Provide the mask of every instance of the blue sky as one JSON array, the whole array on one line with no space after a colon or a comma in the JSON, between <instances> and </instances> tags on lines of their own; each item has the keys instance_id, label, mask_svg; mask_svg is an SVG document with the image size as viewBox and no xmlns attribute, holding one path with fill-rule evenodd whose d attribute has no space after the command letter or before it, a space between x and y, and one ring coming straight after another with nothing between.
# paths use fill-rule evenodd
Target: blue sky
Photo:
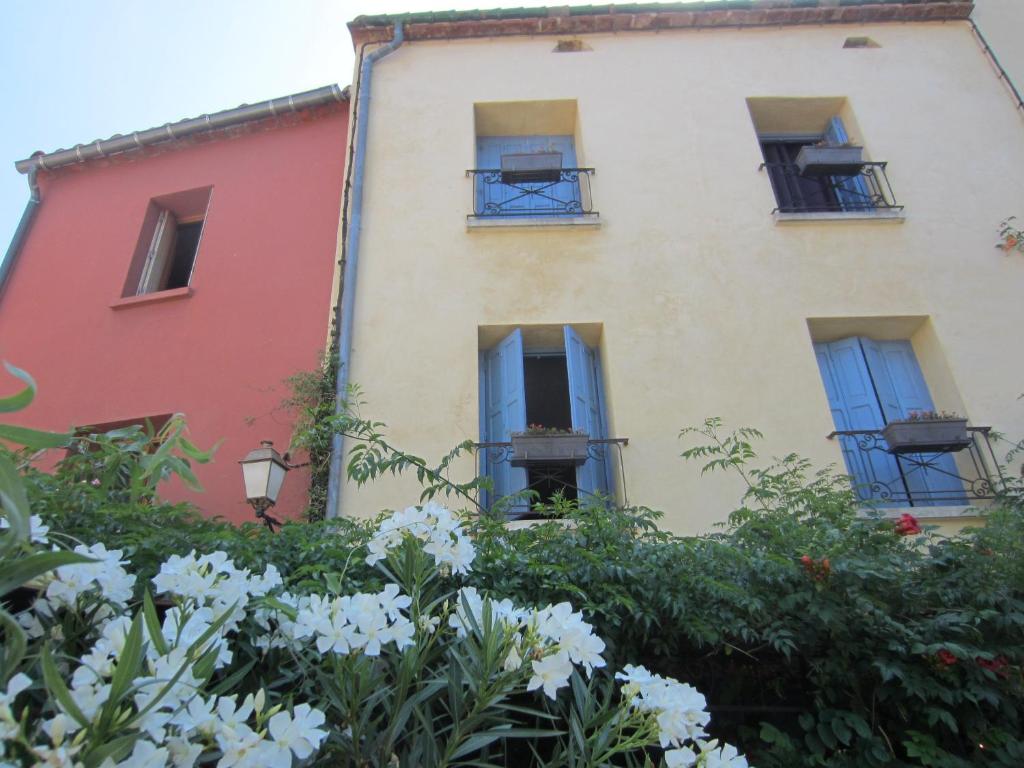
<instances>
[{"instance_id":1,"label":"blue sky","mask_svg":"<svg viewBox=\"0 0 1024 768\"><path fill-rule=\"evenodd\" d=\"M168 4L147 0L4 0L0 5L0 94L4 107L0 130L0 256L6 250L28 198L27 182L12 164L38 149L49 151L230 107L294 93L332 83L349 84L354 59L346 22L360 14L500 6L504 3L472 0L176 0ZM518 1L503 5L545 5Z\"/></svg>"}]
</instances>

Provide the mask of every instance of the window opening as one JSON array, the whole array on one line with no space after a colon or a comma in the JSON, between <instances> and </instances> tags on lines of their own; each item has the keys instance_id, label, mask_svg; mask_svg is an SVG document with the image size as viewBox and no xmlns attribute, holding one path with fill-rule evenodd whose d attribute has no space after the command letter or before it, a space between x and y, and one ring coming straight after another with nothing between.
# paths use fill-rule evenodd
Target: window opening
<instances>
[{"instance_id":1,"label":"window opening","mask_svg":"<svg viewBox=\"0 0 1024 768\"><path fill-rule=\"evenodd\" d=\"M605 446L591 442L606 438L597 351L587 345L571 326L563 326L561 349L524 351L522 332L518 328L492 348L481 353L481 441L493 445L481 451L481 472L492 479L494 489L484 497L484 504L490 506L498 500L527 490L536 491L543 502L549 502L558 491L564 498L581 500L597 493L606 494L610 487ZM529 432L531 426L557 431L550 435L555 452L535 461L519 454L513 465L512 434ZM532 512L523 500L511 504L506 512L513 519L529 518ZM572 442L572 433L585 435L588 441L584 457L565 447Z\"/></svg>"},{"instance_id":2,"label":"window opening","mask_svg":"<svg viewBox=\"0 0 1024 768\"><path fill-rule=\"evenodd\" d=\"M577 170L574 137L567 136L494 136L478 137L477 152L476 210L479 215L494 216L537 215L577 215L583 212L579 174Z\"/></svg>"},{"instance_id":3,"label":"window opening","mask_svg":"<svg viewBox=\"0 0 1024 768\"><path fill-rule=\"evenodd\" d=\"M572 431L572 421L566 355L557 353L528 353L524 355L524 382L528 429L534 427ZM539 494L539 501L544 504L550 504L557 493L566 499L577 500L575 465L569 462L548 464L542 467L527 467L527 486ZM526 519L536 516L527 514Z\"/></svg>"},{"instance_id":4,"label":"window opening","mask_svg":"<svg viewBox=\"0 0 1024 768\"><path fill-rule=\"evenodd\" d=\"M872 211L876 206L876 196L871 190L869 178L864 175L864 162L856 162L849 174L835 175L812 171L810 167L801 165L802 152L817 150L821 152L852 151L859 160L863 148L852 145L843 122L837 115L828 120L824 133L807 136L792 136L762 137L761 144L767 170L777 199L779 212Z\"/></svg>"},{"instance_id":5,"label":"window opening","mask_svg":"<svg viewBox=\"0 0 1024 768\"><path fill-rule=\"evenodd\" d=\"M841 433L840 440L847 469L853 479L854 489L860 499L882 506L936 506L965 504L964 487L952 455L927 453L896 456L884 450L875 450L882 429L890 422L907 418L912 412L936 410L909 340L877 341L864 337L853 337L828 343L815 343L814 347L836 430Z\"/></svg>"},{"instance_id":6,"label":"window opening","mask_svg":"<svg viewBox=\"0 0 1024 768\"><path fill-rule=\"evenodd\" d=\"M174 246L170 266L163 289L169 289L185 287L189 284L192 271L203 225L202 220L188 223L179 223L175 229Z\"/></svg>"},{"instance_id":7,"label":"window opening","mask_svg":"<svg viewBox=\"0 0 1024 768\"><path fill-rule=\"evenodd\" d=\"M194 264L203 226L203 219L179 222L170 210L162 210L159 215L138 287L138 295L188 286Z\"/></svg>"}]
</instances>

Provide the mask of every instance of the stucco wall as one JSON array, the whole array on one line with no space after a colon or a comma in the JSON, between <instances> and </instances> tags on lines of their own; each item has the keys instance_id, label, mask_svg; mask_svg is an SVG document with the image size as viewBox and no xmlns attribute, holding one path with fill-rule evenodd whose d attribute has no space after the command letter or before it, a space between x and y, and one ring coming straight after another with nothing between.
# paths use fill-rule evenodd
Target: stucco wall
<instances>
[{"instance_id":1,"label":"stucco wall","mask_svg":"<svg viewBox=\"0 0 1024 768\"><path fill-rule=\"evenodd\" d=\"M601 351L612 434L631 440L623 453L628 501L665 510L665 526L682 533L705 531L723 518L742 489L734 478L699 475L699 466L682 462L678 430L713 415L764 431L763 455L800 451L819 465L842 463L838 445L825 439L833 425L812 350L808 319L916 317L912 341L933 383L937 407L964 412L973 423L1024 436L1024 361L1018 353L1024 259L1007 257L993 247L999 219L1024 207L1024 120L1015 112L965 23L683 31L586 36L590 52L554 54L555 37L409 43L379 63L374 74L361 261L351 378L364 389L366 415L387 422L392 443L434 460L463 439L478 439L478 328L484 325L601 323ZM595 167L594 197L601 228L466 231L473 190L463 171L474 166L474 103L481 102L575 98L578 104L577 150L581 164ZM770 97L843 97L872 159L885 161L906 221L777 224L770 213L775 206L746 99ZM344 487L341 513L362 516L416 502L419 492L413 479L387 479L363 488ZM880 48L843 49L846 37L869 36ZM463 479L474 471L468 459L457 467Z\"/></svg>"},{"instance_id":2,"label":"stucco wall","mask_svg":"<svg viewBox=\"0 0 1024 768\"><path fill-rule=\"evenodd\" d=\"M214 463L196 469L206 493L196 496L171 483L164 493L173 500L190 498L208 514L239 520L253 519L244 497L239 460L262 439L271 439L283 453L291 435L291 416L278 407L289 391L282 381L293 373L316 368L326 343L347 128L347 103L325 110L238 129L218 140L182 143L40 175L43 203L0 302L0 356L33 374L39 385L38 399L26 411L5 417L41 428L60 429L176 412L187 415L193 442L205 448L222 439ZM212 194L188 297L116 309L151 197L212 185ZM306 470L294 470L286 480L276 513L287 516L302 510L308 485Z\"/></svg>"}]
</instances>

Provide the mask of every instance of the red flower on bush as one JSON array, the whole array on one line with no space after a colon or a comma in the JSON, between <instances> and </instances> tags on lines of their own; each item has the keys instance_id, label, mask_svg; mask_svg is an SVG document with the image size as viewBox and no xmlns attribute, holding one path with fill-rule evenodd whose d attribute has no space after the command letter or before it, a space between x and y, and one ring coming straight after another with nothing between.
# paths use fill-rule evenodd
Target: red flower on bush
<instances>
[{"instance_id":1,"label":"red flower on bush","mask_svg":"<svg viewBox=\"0 0 1024 768\"><path fill-rule=\"evenodd\" d=\"M824 558L819 562L815 560L808 555L804 555L799 559L806 572L818 581L822 581L827 578L830 573L831 569L830 563L828 558Z\"/></svg>"},{"instance_id":2,"label":"red flower on bush","mask_svg":"<svg viewBox=\"0 0 1024 768\"><path fill-rule=\"evenodd\" d=\"M920 534L922 530L916 518L908 513L903 513L895 525L895 532L901 536Z\"/></svg>"},{"instance_id":3,"label":"red flower on bush","mask_svg":"<svg viewBox=\"0 0 1024 768\"><path fill-rule=\"evenodd\" d=\"M1007 668L1009 663L1005 656L999 656L993 659L985 659L978 656L975 660L978 666L993 672L1001 677L1008 677L1009 673Z\"/></svg>"},{"instance_id":4,"label":"red flower on bush","mask_svg":"<svg viewBox=\"0 0 1024 768\"><path fill-rule=\"evenodd\" d=\"M951 652L946 649L942 649L936 653L937 660L947 666L951 666L957 663L957 657Z\"/></svg>"}]
</instances>

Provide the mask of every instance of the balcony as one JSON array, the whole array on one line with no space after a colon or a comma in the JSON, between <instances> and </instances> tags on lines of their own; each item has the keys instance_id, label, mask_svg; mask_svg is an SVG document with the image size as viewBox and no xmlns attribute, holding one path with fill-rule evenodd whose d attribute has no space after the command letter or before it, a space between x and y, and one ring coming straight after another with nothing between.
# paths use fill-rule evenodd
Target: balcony
<instances>
[{"instance_id":1,"label":"balcony","mask_svg":"<svg viewBox=\"0 0 1024 768\"><path fill-rule=\"evenodd\" d=\"M592 209L591 178L596 171L592 168L539 168L519 170L499 169L467 169L466 175L473 178L473 212L468 218L475 221L540 219L558 223L559 219L597 219L598 213Z\"/></svg>"},{"instance_id":2,"label":"balcony","mask_svg":"<svg viewBox=\"0 0 1024 768\"><path fill-rule=\"evenodd\" d=\"M890 449L881 430L858 430L832 431L827 439L840 441L846 465L854 482L854 490L863 502L880 507L928 507L968 505L995 498L1004 486L1004 479L992 445L991 427L968 427L969 440L966 446L959 446L933 453L907 453Z\"/></svg>"},{"instance_id":3,"label":"balcony","mask_svg":"<svg viewBox=\"0 0 1024 768\"><path fill-rule=\"evenodd\" d=\"M795 163L761 163L759 170L767 170L778 205L772 214L834 214L860 218L890 218L902 211L903 206L897 203L886 172L887 162L864 162L857 173L850 175L824 175L808 171L802 174Z\"/></svg>"},{"instance_id":4,"label":"balcony","mask_svg":"<svg viewBox=\"0 0 1024 768\"><path fill-rule=\"evenodd\" d=\"M614 486L621 490L624 506L629 504L621 450L630 443L628 438L615 438L593 439L587 438L585 451L562 457L548 456L542 451L533 456L527 455L511 441L475 443L475 447L485 455L487 467L505 464L525 469L527 479L525 487L510 495L510 499L519 496L507 509L509 520L521 520L542 518L528 507L531 501L520 495L527 491L533 491L538 495L541 503L549 503L556 492L564 498L584 503L595 496L595 488L580 487L586 483L588 466L596 473L608 472L608 488L614 490ZM618 478L612 479L616 465L619 472ZM610 463L613 450L618 462Z\"/></svg>"}]
</instances>

